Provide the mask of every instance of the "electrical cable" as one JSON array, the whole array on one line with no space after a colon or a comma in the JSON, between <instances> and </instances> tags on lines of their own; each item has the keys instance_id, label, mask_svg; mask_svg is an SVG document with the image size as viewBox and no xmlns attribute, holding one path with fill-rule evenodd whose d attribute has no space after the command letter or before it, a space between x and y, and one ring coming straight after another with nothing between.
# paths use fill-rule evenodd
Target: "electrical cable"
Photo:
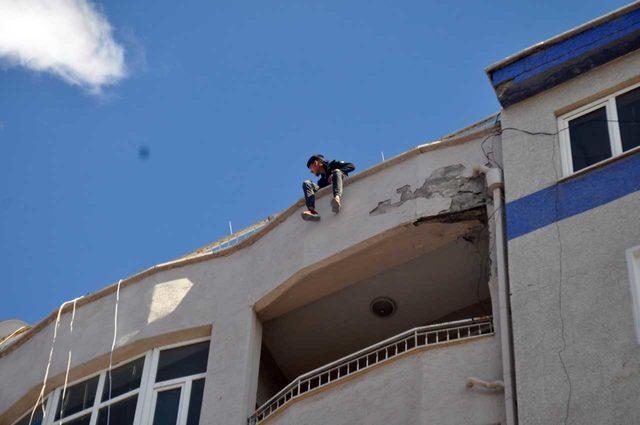
<instances>
[{"instance_id":1,"label":"electrical cable","mask_svg":"<svg viewBox=\"0 0 640 425\"><path fill-rule=\"evenodd\" d=\"M563 247L559 221L559 191L556 189L554 199L556 236L558 244L559 253L558 257L559 269L558 302L558 308L560 323L560 333L562 340L562 347L558 353L558 355L569 389L566 405L564 421L562 422L566 425L570 415L570 409L572 394L572 384L570 375L563 357L562 356L567 347L565 331L565 325L563 313L563 306L562 301L564 276L563 257ZM556 155L556 150L558 143L553 143L552 150L552 162L556 180L559 180L559 173L557 168Z\"/></svg>"},{"instance_id":2,"label":"electrical cable","mask_svg":"<svg viewBox=\"0 0 640 425\"><path fill-rule=\"evenodd\" d=\"M493 145L490 152L487 152L485 148L485 144L488 140L501 134L499 130L492 133L485 137L480 144L481 149L486 159L492 164L501 170L502 170L502 165L495 159L495 155ZM492 158L488 155L490 154L494 157Z\"/></svg>"},{"instance_id":3,"label":"electrical cable","mask_svg":"<svg viewBox=\"0 0 640 425\"><path fill-rule=\"evenodd\" d=\"M44 393L52 361L53 355L54 350L57 337L57 333L60 321L62 311L65 305L71 302L75 303L78 299L83 298L82 296L72 300L63 302L59 307L54 327L52 343L46 368L42 386L33 408L30 416L29 425L32 424L35 412L39 405L42 407L43 415L43 422L46 416L46 412L43 404L40 404L43 400Z\"/></svg>"},{"instance_id":4,"label":"electrical cable","mask_svg":"<svg viewBox=\"0 0 640 425\"><path fill-rule=\"evenodd\" d=\"M109 370L108 374L109 378L109 401L112 397L112 377L113 357L113 353L115 348L117 336L118 314L118 309L120 293L120 287L123 279L120 279L117 284L116 291L116 295L114 315L114 327L113 338L109 358ZM110 420L111 402L107 407L107 425L110 425Z\"/></svg>"},{"instance_id":5,"label":"electrical cable","mask_svg":"<svg viewBox=\"0 0 640 425\"><path fill-rule=\"evenodd\" d=\"M500 134L506 131L513 131L523 133L528 135L537 136L555 136L560 134L561 132L569 130L569 127L562 128L559 130L554 132L536 131L529 130L512 127L506 127L498 130L497 129L497 133ZM613 123L640 124L640 121L636 120L607 120L598 119L589 121L586 123Z\"/></svg>"},{"instance_id":6,"label":"electrical cable","mask_svg":"<svg viewBox=\"0 0 640 425\"><path fill-rule=\"evenodd\" d=\"M564 279L563 246L560 225L558 220L559 214L559 191L556 189L554 200L555 215L556 219L554 223L556 230L555 234L557 239L559 252L558 255L559 277L558 290L558 307L560 326L560 334L562 341L562 346L558 353L558 357L568 385L568 393L563 424L567 424L570 414L570 409L573 389L571 378L564 359L562 355L567 348L567 344L565 330L565 324L563 312L563 287ZM558 181L560 177L557 167L556 149L558 148L557 137L561 131L568 130L568 128L564 128L555 132L543 132L533 131L511 127L500 129L500 133L507 131L514 131L533 136L537 136L554 137L554 142L552 146L552 156L551 160L555 176L555 180ZM624 122L615 120L593 120L595 121L618 122Z\"/></svg>"},{"instance_id":7,"label":"electrical cable","mask_svg":"<svg viewBox=\"0 0 640 425\"><path fill-rule=\"evenodd\" d=\"M504 127L496 130L485 137L480 144L481 149L485 157L489 163L497 167L502 171L503 169L502 165L495 158L495 152L492 144L491 151L487 151L485 147L486 142L495 137L507 131L512 131L534 136L556 136L565 131L569 131L569 127L566 127L554 132L536 131L511 127ZM614 123L640 124L640 121L636 120L592 120L587 123L595 123L599 122Z\"/></svg>"},{"instance_id":8,"label":"electrical cable","mask_svg":"<svg viewBox=\"0 0 640 425\"><path fill-rule=\"evenodd\" d=\"M493 238L493 243L488 252L486 256L482 255L479 248L474 244L470 242L474 248L475 252L479 259L481 272L482 276L485 276L487 261L495 250L495 238ZM478 303L486 316L492 315L492 313L488 312L485 307L481 300L480 295L481 283L482 277L479 277L476 281L476 296ZM483 233L486 231L488 235L489 224L491 220L498 211L499 210L494 208L492 212L487 218L487 226L483 227L478 234L478 238L484 237Z\"/></svg>"},{"instance_id":9,"label":"electrical cable","mask_svg":"<svg viewBox=\"0 0 640 425\"><path fill-rule=\"evenodd\" d=\"M0 350L1 352L3 348L2 346L7 343L15 336L31 328L31 327L27 325L22 325L24 326L21 326L10 334L0 340Z\"/></svg>"},{"instance_id":10,"label":"electrical cable","mask_svg":"<svg viewBox=\"0 0 640 425\"><path fill-rule=\"evenodd\" d=\"M472 245L479 260L480 271L480 275L476 281L476 298L485 315L491 315L482 302L480 295L482 276L485 276L487 269L487 263L490 259L491 255L495 250L495 238L493 238L492 245L489 247L487 255L482 255L478 246L471 240L464 237L462 238ZM476 235L479 240L484 237L484 231L489 235L488 231L491 220L499 210L504 208L504 197L501 193L500 195L503 201L501 208L499 209L494 208L492 212L486 217L487 225L482 228Z\"/></svg>"},{"instance_id":11,"label":"electrical cable","mask_svg":"<svg viewBox=\"0 0 640 425\"><path fill-rule=\"evenodd\" d=\"M69 346L68 355L67 366L65 374L65 378L61 398L62 402L60 404L60 417L62 417L63 410L66 391L68 383L68 378L70 369L72 354L71 347L71 343ZM73 331L73 324L75 316L77 299L73 300L73 307L72 314L70 322L70 332L69 334L71 338Z\"/></svg>"}]
</instances>

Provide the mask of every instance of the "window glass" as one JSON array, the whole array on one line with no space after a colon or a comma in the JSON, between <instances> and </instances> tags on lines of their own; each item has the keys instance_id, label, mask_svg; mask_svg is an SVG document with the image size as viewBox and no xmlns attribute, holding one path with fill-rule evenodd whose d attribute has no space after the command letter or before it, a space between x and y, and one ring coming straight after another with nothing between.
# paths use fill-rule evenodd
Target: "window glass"
<instances>
[{"instance_id":1,"label":"window glass","mask_svg":"<svg viewBox=\"0 0 640 425\"><path fill-rule=\"evenodd\" d=\"M181 388L174 388L174 389L163 391L157 394L156 404L154 414L153 425L175 425L177 421L179 408Z\"/></svg>"},{"instance_id":2,"label":"window glass","mask_svg":"<svg viewBox=\"0 0 640 425\"><path fill-rule=\"evenodd\" d=\"M62 417L63 418L93 406L98 382L98 376L84 381L67 388L64 399L61 399L56 410L56 420Z\"/></svg>"},{"instance_id":3,"label":"window glass","mask_svg":"<svg viewBox=\"0 0 640 425\"><path fill-rule=\"evenodd\" d=\"M209 350L209 340L201 343L161 351L158 363L158 368L156 376L156 382L158 382L185 376L206 372L208 354Z\"/></svg>"},{"instance_id":4,"label":"window glass","mask_svg":"<svg viewBox=\"0 0 640 425\"><path fill-rule=\"evenodd\" d=\"M144 357L114 369L111 372L112 381L111 390L111 398L114 398L120 395L136 389L140 386L142 372L144 364ZM110 388L109 371L105 371L105 382L102 395L102 401L108 400Z\"/></svg>"},{"instance_id":5,"label":"window glass","mask_svg":"<svg viewBox=\"0 0 640 425\"><path fill-rule=\"evenodd\" d=\"M76 419L70 420L72 421L63 422L63 425L89 425L90 423L91 417L91 413Z\"/></svg>"},{"instance_id":6,"label":"window glass","mask_svg":"<svg viewBox=\"0 0 640 425\"><path fill-rule=\"evenodd\" d=\"M204 386L204 379L199 379L192 382L188 413L187 420L187 425L198 425L200 417Z\"/></svg>"},{"instance_id":7,"label":"window glass","mask_svg":"<svg viewBox=\"0 0 640 425\"><path fill-rule=\"evenodd\" d=\"M112 425L133 425L135 414L138 396L134 395L121 401L114 403L110 405L110 413L108 405L100 409L97 421L97 425L107 425L108 423Z\"/></svg>"},{"instance_id":8,"label":"window glass","mask_svg":"<svg viewBox=\"0 0 640 425\"><path fill-rule=\"evenodd\" d=\"M622 142L623 151L629 150L640 145L640 87L621 95L616 98L618 117Z\"/></svg>"},{"instance_id":9,"label":"window glass","mask_svg":"<svg viewBox=\"0 0 640 425\"><path fill-rule=\"evenodd\" d=\"M31 417L31 410L19 421L14 425L29 425L31 422L31 425L40 425L42 424L42 420L43 414L42 407L40 404L36 410L34 414L33 419L30 423Z\"/></svg>"},{"instance_id":10,"label":"window glass","mask_svg":"<svg viewBox=\"0 0 640 425\"><path fill-rule=\"evenodd\" d=\"M609 158L612 156L608 129L608 125L605 106L594 111L569 121L569 128L571 149L573 164L573 170L576 171Z\"/></svg>"}]
</instances>

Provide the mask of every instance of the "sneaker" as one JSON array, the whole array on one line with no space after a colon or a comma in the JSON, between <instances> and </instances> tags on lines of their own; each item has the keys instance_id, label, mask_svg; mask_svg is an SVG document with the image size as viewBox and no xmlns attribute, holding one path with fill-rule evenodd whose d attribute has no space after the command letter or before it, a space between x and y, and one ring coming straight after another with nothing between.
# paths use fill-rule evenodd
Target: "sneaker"
<instances>
[{"instance_id":1,"label":"sneaker","mask_svg":"<svg viewBox=\"0 0 640 425\"><path fill-rule=\"evenodd\" d=\"M316 211L312 210L306 210L308 211L303 211L301 214L302 219L306 221L320 221L321 217L320 216Z\"/></svg>"},{"instance_id":2,"label":"sneaker","mask_svg":"<svg viewBox=\"0 0 640 425\"><path fill-rule=\"evenodd\" d=\"M339 195L335 195L331 201L332 211L335 213L339 213L340 211L341 206L340 197Z\"/></svg>"}]
</instances>

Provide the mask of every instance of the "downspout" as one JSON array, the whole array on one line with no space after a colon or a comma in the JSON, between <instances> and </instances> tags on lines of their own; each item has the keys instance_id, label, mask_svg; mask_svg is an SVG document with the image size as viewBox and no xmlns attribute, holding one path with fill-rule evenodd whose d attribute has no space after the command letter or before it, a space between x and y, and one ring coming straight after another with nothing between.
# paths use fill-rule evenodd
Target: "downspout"
<instances>
[{"instance_id":1,"label":"downspout","mask_svg":"<svg viewBox=\"0 0 640 425\"><path fill-rule=\"evenodd\" d=\"M493 197L495 232L496 260L497 266L499 308L500 332L504 388L504 397L507 425L516 425L515 394L513 368L513 352L511 326L511 319L509 309L509 301L508 278L506 256L503 196L503 182L501 170L497 168L491 168L481 165L474 167L474 175L484 174L486 179L487 193Z\"/></svg>"}]
</instances>

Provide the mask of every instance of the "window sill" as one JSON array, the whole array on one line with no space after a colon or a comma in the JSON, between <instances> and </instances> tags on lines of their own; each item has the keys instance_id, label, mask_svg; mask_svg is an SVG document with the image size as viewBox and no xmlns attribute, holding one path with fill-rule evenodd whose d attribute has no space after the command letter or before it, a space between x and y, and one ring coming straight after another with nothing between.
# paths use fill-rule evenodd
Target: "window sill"
<instances>
[{"instance_id":1,"label":"window sill","mask_svg":"<svg viewBox=\"0 0 640 425\"><path fill-rule=\"evenodd\" d=\"M558 179L557 183L562 183L573 179L581 176L592 171L606 166L612 163L620 160L627 157L640 152L640 146L639 146L624 152L621 154L607 159L572 173L559 179Z\"/></svg>"}]
</instances>

